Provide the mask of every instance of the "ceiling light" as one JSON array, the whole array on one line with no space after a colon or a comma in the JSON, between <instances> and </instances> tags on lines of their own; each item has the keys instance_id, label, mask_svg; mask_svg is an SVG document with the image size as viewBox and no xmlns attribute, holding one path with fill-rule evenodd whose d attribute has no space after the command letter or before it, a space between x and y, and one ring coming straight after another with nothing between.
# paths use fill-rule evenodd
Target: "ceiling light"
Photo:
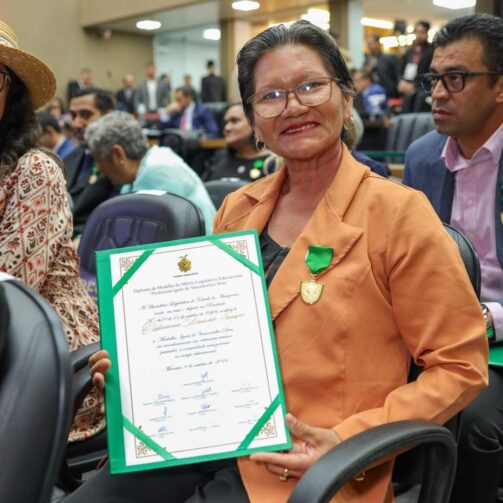
<instances>
[{"instance_id":1,"label":"ceiling light","mask_svg":"<svg viewBox=\"0 0 503 503\"><path fill-rule=\"evenodd\" d=\"M260 3L256 1L244 0L240 0L232 3L232 8L236 10L245 11L251 11L260 8Z\"/></svg>"},{"instance_id":2,"label":"ceiling light","mask_svg":"<svg viewBox=\"0 0 503 503\"><path fill-rule=\"evenodd\" d=\"M319 27L325 30L328 30L330 26L329 27L330 16L329 12L325 10L314 8L309 8L307 14L304 14L300 17L304 20L306 20Z\"/></svg>"},{"instance_id":3,"label":"ceiling light","mask_svg":"<svg viewBox=\"0 0 503 503\"><path fill-rule=\"evenodd\" d=\"M451 9L461 9L473 7L476 5L476 0L433 0L433 4L437 6L446 8Z\"/></svg>"},{"instance_id":4,"label":"ceiling light","mask_svg":"<svg viewBox=\"0 0 503 503\"><path fill-rule=\"evenodd\" d=\"M159 21L149 20L143 20L136 23L136 27L139 29L146 30L153 30L157 29L161 27L161 23Z\"/></svg>"},{"instance_id":5,"label":"ceiling light","mask_svg":"<svg viewBox=\"0 0 503 503\"><path fill-rule=\"evenodd\" d=\"M394 23L390 21L379 19L378 19L363 17L360 21L362 25L370 27L385 29L393 29L394 27Z\"/></svg>"},{"instance_id":6,"label":"ceiling light","mask_svg":"<svg viewBox=\"0 0 503 503\"><path fill-rule=\"evenodd\" d=\"M203 32L203 38L209 40L214 40L218 41L221 37L221 33L219 29L215 28L208 28L210 29L205 29Z\"/></svg>"}]
</instances>

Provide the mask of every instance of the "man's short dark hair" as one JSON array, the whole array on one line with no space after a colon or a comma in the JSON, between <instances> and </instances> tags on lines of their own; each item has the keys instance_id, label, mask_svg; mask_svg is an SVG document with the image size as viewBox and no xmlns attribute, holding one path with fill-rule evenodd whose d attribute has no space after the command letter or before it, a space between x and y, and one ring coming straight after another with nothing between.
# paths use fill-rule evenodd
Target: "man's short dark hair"
<instances>
[{"instance_id":1,"label":"man's short dark hair","mask_svg":"<svg viewBox=\"0 0 503 503\"><path fill-rule=\"evenodd\" d=\"M53 128L57 133L61 133L61 128L57 120L54 116L47 112L40 112L36 114L37 121L43 132L47 131L49 127Z\"/></svg>"},{"instance_id":2,"label":"man's short dark hair","mask_svg":"<svg viewBox=\"0 0 503 503\"><path fill-rule=\"evenodd\" d=\"M180 86L175 89L175 92L177 92L181 91L184 96L187 97L193 97L192 88L191 90L190 86Z\"/></svg>"},{"instance_id":3,"label":"man's short dark hair","mask_svg":"<svg viewBox=\"0 0 503 503\"><path fill-rule=\"evenodd\" d=\"M416 22L415 26L421 26L427 31L429 31L431 27L430 23L428 21L424 20L420 20Z\"/></svg>"},{"instance_id":4,"label":"man's short dark hair","mask_svg":"<svg viewBox=\"0 0 503 503\"><path fill-rule=\"evenodd\" d=\"M503 18L486 14L475 14L455 18L450 21L439 30L435 36L433 42L434 48L443 47L463 39L476 39L480 41L483 47L483 62L487 67L489 71L498 72L503 72ZM490 81L491 85L494 85L499 76L491 76Z\"/></svg>"},{"instance_id":5,"label":"man's short dark hair","mask_svg":"<svg viewBox=\"0 0 503 503\"><path fill-rule=\"evenodd\" d=\"M90 95L94 95L94 105L100 112L103 115L109 112L115 108L115 102L113 97L111 93L102 89L93 87L78 90L72 99L75 98Z\"/></svg>"},{"instance_id":6,"label":"man's short dark hair","mask_svg":"<svg viewBox=\"0 0 503 503\"><path fill-rule=\"evenodd\" d=\"M215 62L212 60L208 60L207 63L207 68L213 67L215 66Z\"/></svg>"}]
</instances>

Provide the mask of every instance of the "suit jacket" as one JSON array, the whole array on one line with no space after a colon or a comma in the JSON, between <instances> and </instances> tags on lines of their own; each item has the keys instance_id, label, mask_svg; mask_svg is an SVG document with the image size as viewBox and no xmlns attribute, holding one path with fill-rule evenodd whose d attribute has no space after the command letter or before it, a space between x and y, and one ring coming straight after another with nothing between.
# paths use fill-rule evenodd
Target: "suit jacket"
<instances>
[{"instance_id":1,"label":"suit jacket","mask_svg":"<svg viewBox=\"0 0 503 503\"><path fill-rule=\"evenodd\" d=\"M80 177L81 170L85 159L85 151L81 147L77 147L64 158L67 174L67 189L73 201L73 221L75 234L80 234L91 212L102 202L118 194L120 187L114 186L110 180L104 175L100 174L95 183L90 183L90 176Z\"/></svg>"},{"instance_id":2,"label":"suit jacket","mask_svg":"<svg viewBox=\"0 0 503 503\"><path fill-rule=\"evenodd\" d=\"M192 119L192 130L204 130L208 138L214 138L219 136L219 129L212 112L209 108L200 103L196 103ZM167 122L162 123L163 128L172 128L179 129L183 112L176 112L171 115Z\"/></svg>"},{"instance_id":3,"label":"suit jacket","mask_svg":"<svg viewBox=\"0 0 503 503\"><path fill-rule=\"evenodd\" d=\"M55 152L58 155L62 158L66 156L77 147L76 146L69 138L65 138L63 142Z\"/></svg>"},{"instance_id":4,"label":"suit jacket","mask_svg":"<svg viewBox=\"0 0 503 503\"><path fill-rule=\"evenodd\" d=\"M443 423L467 404L487 383L487 340L479 305L454 243L448 236L425 197L418 192L374 174L355 160L345 147L338 172L305 228L294 244L271 282L268 293L287 407L298 418L314 426L334 429L343 440L371 427L396 420L423 419ZM285 180L287 167L227 196L215 219L214 234L255 228L260 233L268 223ZM290 478L286 483L249 459L238 459L240 473L252 503L281 503L286 501L296 482ZM363 502L392 501L390 485L391 463L386 463L368 471L363 482L352 481L339 492L334 502ZM327 245L335 250L332 262L317 278L325 287L317 304L306 305L299 296L299 283L311 277L304 259L309 244ZM426 368L416 382L407 384L407 374L411 356Z\"/></svg>"},{"instance_id":5,"label":"suit jacket","mask_svg":"<svg viewBox=\"0 0 503 503\"><path fill-rule=\"evenodd\" d=\"M164 79L157 79L156 98L156 110L165 107L169 104L170 100L170 95L171 89L169 85ZM148 96L147 81L143 80L138 86L136 95L135 100L135 108L136 112L140 103L145 105L147 107L147 111L153 111L148 108L149 101Z\"/></svg>"},{"instance_id":6,"label":"suit jacket","mask_svg":"<svg viewBox=\"0 0 503 503\"><path fill-rule=\"evenodd\" d=\"M455 175L447 169L441 157L442 151L447 140L447 136L438 134L436 131L432 131L411 144L406 155L403 183L425 193L442 221L450 223L455 181ZM495 192L495 222L497 257L503 270L503 224L500 216L503 212L503 201L501 197L501 187L503 187L503 155L499 162L499 167Z\"/></svg>"},{"instance_id":7,"label":"suit jacket","mask_svg":"<svg viewBox=\"0 0 503 503\"><path fill-rule=\"evenodd\" d=\"M423 74L429 72L429 70L433 55L433 47L428 43L423 49L417 68L417 73L415 81L417 86L419 86L419 77ZM414 52L414 48L410 47L406 52L402 60L402 69L401 67L402 76L404 71L407 64L412 62Z\"/></svg>"},{"instance_id":8,"label":"suit jacket","mask_svg":"<svg viewBox=\"0 0 503 503\"><path fill-rule=\"evenodd\" d=\"M201 102L226 102L226 88L225 81L222 77L210 74L202 78L201 85Z\"/></svg>"},{"instance_id":9,"label":"suit jacket","mask_svg":"<svg viewBox=\"0 0 503 503\"><path fill-rule=\"evenodd\" d=\"M398 97L397 85L400 78L400 62L395 55L387 54L380 54L377 59L377 63L372 69L370 56L366 55L364 65L367 70L371 72L375 82L376 82L383 86L386 91L388 98L394 97Z\"/></svg>"},{"instance_id":10,"label":"suit jacket","mask_svg":"<svg viewBox=\"0 0 503 503\"><path fill-rule=\"evenodd\" d=\"M116 94L117 109L123 111L127 112L133 115L136 111L135 105L137 101L136 95L137 91L133 89L129 99L127 97L124 89L120 89Z\"/></svg>"}]
</instances>

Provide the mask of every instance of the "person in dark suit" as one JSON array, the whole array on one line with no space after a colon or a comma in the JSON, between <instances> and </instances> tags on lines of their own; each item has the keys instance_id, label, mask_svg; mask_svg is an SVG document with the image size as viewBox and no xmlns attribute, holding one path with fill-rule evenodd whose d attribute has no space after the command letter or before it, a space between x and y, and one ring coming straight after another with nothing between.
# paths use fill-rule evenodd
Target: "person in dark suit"
<instances>
[{"instance_id":1,"label":"person in dark suit","mask_svg":"<svg viewBox=\"0 0 503 503\"><path fill-rule=\"evenodd\" d=\"M222 77L215 75L215 66L214 61L210 60L207 63L208 75L202 78L201 83L201 102L226 102L226 88L225 81Z\"/></svg>"},{"instance_id":2,"label":"person in dark suit","mask_svg":"<svg viewBox=\"0 0 503 503\"><path fill-rule=\"evenodd\" d=\"M400 64L398 58L394 55L382 53L380 47L379 36L374 33L367 38L367 42L368 52L365 56L363 69L367 72L372 75L373 81L383 86L386 91L388 98L397 97L398 95L397 85L400 78Z\"/></svg>"},{"instance_id":3,"label":"person in dark suit","mask_svg":"<svg viewBox=\"0 0 503 503\"><path fill-rule=\"evenodd\" d=\"M80 72L79 79L75 80L70 80L67 87L67 93L68 103L77 93L79 91L93 86L92 79L92 71L88 68L83 68Z\"/></svg>"},{"instance_id":4,"label":"person in dark suit","mask_svg":"<svg viewBox=\"0 0 503 503\"><path fill-rule=\"evenodd\" d=\"M124 86L116 92L116 107L118 110L127 112L131 114L134 114L136 110L135 109L136 91L134 87L134 79L132 74L125 74L122 80Z\"/></svg>"},{"instance_id":5,"label":"person in dark suit","mask_svg":"<svg viewBox=\"0 0 503 503\"><path fill-rule=\"evenodd\" d=\"M432 110L436 131L429 133L412 144L407 151L403 183L425 193L441 219L464 232L472 242L479 255L482 275L481 296L481 311L486 323L486 330L490 345L503 340L503 162L503 21L500 17L478 14L453 19L438 32L434 40L434 51L429 74L423 75L422 84L432 97ZM458 468L451 503L495 503L503 465L503 368L491 365L495 351L490 349L489 386L461 413L461 427L458 448Z\"/></svg>"},{"instance_id":6,"label":"person in dark suit","mask_svg":"<svg viewBox=\"0 0 503 503\"><path fill-rule=\"evenodd\" d=\"M38 139L37 144L51 150L61 158L64 157L77 147L63 132L58 120L54 116L47 112L39 112L37 115L37 121L41 129L41 133Z\"/></svg>"},{"instance_id":7,"label":"person in dark suit","mask_svg":"<svg viewBox=\"0 0 503 503\"><path fill-rule=\"evenodd\" d=\"M166 79L162 78L156 79L156 69L154 64L150 62L146 66L146 79L141 82L137 88L136 101L136 112L141 114L147 112L156 112L161 108L166 107L170 101L170 93L171 89Z\"/></svg>"},{"instance_id":8,"label":"person in dark suit","mask_svg":"<svg viewBox=\"0 0 503 503\"><path fill-rule=\"evenodd\" d=\"M205 135L210 138L218 136L219 129L211 110L202 104L194 102L191 89L185 86L176 89L174 102L169 105L166 110L169 118L161 123L163 128L174 128L187 131L200 130L204 131Z\"/></svg>"},{"instance_id":9,"label":"person in dark suit","mask_svg":"<svg viewBox=\"0 0 503 503\"><path fill-rule=\"evenodd\" d=\"M84 133L87 126L105 114L111 112L114 108L114 102L112 96L107 92L97 88L88 88L78 92L70 102L70 112L72 119L72 127L80 145L64 158L67 171L67 189L73 201L74 237L80 234L90 214L98 204L119 193L119 188L114 186L110 180L104 175L99 173L96 163L86 145L84 139Z\"/></svg>"}]
</instances>

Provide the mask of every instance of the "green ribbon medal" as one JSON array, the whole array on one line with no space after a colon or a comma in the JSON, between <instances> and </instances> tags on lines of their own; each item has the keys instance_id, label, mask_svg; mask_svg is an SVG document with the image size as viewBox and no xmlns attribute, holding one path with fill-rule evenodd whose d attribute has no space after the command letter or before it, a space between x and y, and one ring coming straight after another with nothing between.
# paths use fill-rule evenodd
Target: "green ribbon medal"
<instances>
[{"instance_id":1,"label":"green ribbon medal","mask_svg":"<svg viewBox=\"0 0 503 503\"><path fill-rule=\"evenodd\" d=\"M257 159L253 162L253 166L250 170L249 175L251 179L255 179L259 177L262 173L262 169L265 162L261 159Z\"/></svg>"},{"instance_id":2,"label":"green ribbon medal","mask_svg":"<svg viewBox=\"0 0 503 503\"><path fill-rule=\"evenodd\" d=\"M312 275L312 279L307 281L302 281L300 287L301 299L308 304L314 304L320 299L324 286L324 284L318 282L315 277L329 266L332 260L334 250L330 247L318 246L309 244L305 262Z\"/></svg>"}]
</instances>

